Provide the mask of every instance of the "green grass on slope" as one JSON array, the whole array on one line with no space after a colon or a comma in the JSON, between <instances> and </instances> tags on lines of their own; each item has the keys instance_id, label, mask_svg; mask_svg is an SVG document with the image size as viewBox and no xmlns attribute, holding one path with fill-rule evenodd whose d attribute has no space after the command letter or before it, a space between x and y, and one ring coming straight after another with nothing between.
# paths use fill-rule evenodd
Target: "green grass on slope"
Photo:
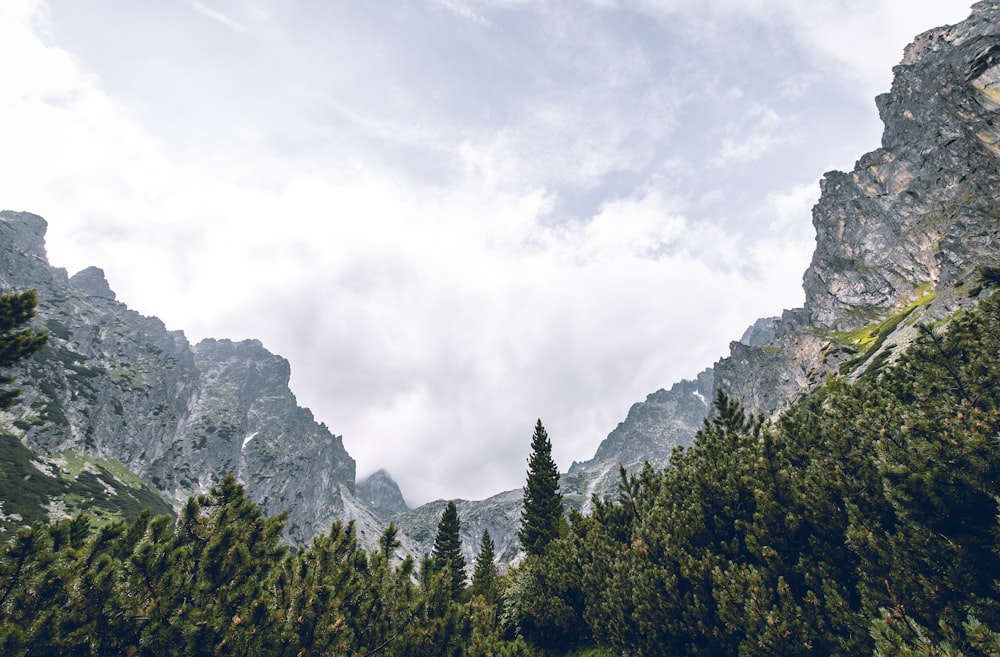
<instances>
[{"instance_id":1,"label":"green grass on slope","mask_svg":"<svg viewBox=\"0 0 1000 657\"><path fill-rule=\"evenodd\" d=\"M99 461L75 452L66 452L52 462L44 462L21 443L17 437L0 432L0 536L36 521L50 522L50 513L73 515L85 510L93 516L98 524L119 518L132 520L146 507L155 515L172 514L173 510L161 496L115 460Z\"/></svg>"}]
</instances>

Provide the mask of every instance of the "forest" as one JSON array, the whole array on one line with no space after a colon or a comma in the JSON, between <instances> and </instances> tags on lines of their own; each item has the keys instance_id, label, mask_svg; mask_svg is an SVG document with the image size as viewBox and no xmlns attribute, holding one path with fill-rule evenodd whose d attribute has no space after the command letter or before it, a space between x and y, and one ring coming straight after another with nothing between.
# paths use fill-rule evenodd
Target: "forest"
<instances>
[{"instance_id":1,"label":"forest","mask_svg":"<svg viewBox=\"0 0 1000 657\"><path fill-rule=\"evenodd\" d=\"M0 652L5 655L331 655L439 656L484 655L678 657L700 655L747 657L755 655L1000 656L1000 457L1000 294L938 326L924 326L912 347L853 381L836 375L773 421L751 416L722 392L692 447L675 451L669 468L622 472L618 499L593 501L591 514L564 513L549 440L541 421L535 425L519 537L526 556L512 567L498 570L488 534L475 564L465 565L456 539L461 521L452 503L443 508L433 554L399 558L395 526L388 526L374 551L361 548L353 525L336 524L306 547L292 548L281 541L284 516L266 517L231 476L185 505L176 518L149 514L100 525L86 515L21 529L0 554Z\"/></svg>"}]
</instances>

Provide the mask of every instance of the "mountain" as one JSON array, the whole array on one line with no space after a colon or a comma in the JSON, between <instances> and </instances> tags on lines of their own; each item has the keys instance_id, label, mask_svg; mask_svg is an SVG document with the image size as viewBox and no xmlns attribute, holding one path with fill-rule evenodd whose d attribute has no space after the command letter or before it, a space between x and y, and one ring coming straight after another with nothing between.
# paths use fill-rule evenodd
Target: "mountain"
<instances>
[{"instance_id":1,"label":"mountain","mask_svg":"<svg viewBox=\"0 0 1000 657\"><path fill-rule=\"evenodd\" d=\"M699 376L697 395L689 383L686 404L663 408L646 422L634 421L625 434L621 425L601 445L594 459L605 464L618 460L627 465L637 462L637 455L648 454L655 465L665 465L662 436L672 428L675 444L689 443L700 424L696 402L712 395L708 388L723 389L753 413L770 417L833 375L856 378L879 367L912 341L919 323L936 323L976 303L983 274L1000 264L1000 11L995 3L982 2L974 5L971 17L960 24L933 29L917 37L895 68L891 91L875 99L885 128L881 148L862 156L851 173L828 171L820 182L821 196L812 213L817 243L810 266L804 274L805 306L757 321L712 368ZM649 396L645 404L686 390L681 384ZM575 463L566 478L581 470ZM642 412L639 404L628 414Z\"/></svg>"},{"instance_id":2,"label":"mountain","mask_svg":"<svg viewBox=\"0 0 1000 657\"><path fill-rule=\"evenodd\" d=\"M591 496L616 494L619 467L666 466L674 449L691 444L719 389L740 400L750 412L771 417L831 377L860 378L891 361L913 340L921 323L937 324L977 303L983 278L1000 278L1000 6L980 1L965 22L924 32L906 50L890 91L875 99L885 127L881 147L861 157L851 172L826 172L813 216L817 246L804 277L805 305L756 321L719 361L692 379L658 390L634 406L589 460L573 464L561 480L568 505L585 509ZM236 473L267 513L289 512L287 539L302 544L337 520L354 519L367 545L390 520L401 528L403 549L417 555L430 551L444 501L410 510L389 473L378 472L355 486L355 466L340 440L296 403L288 387L289 364L254 341L207 340L192 346L180 331L167 331L160 320L141 316L118 302L100 270L92 267L72 276L47 264L44 248L45 221L28 213L0 212L0 289L39 289L39 322L53 336L49 347L16 372L25 393L21 405L0 416L0 425L31 455L17 451L17 463L53 480L35 494L48 513L79 508L91 493L67 493L64 487L78 485L92 491L97 478L122 498L160 493L173 503L205 490L228 472ZM516 559L520 489L479 501L458 501L466 559L471 563L484 528L489 530L501 561ZM16 524L12 493L4 493L1 515ZM140 477L126 482L128 470Z\"/></svg>"},{"instance_id":3,"label":"mountain","mask_svg":"<svg viewBox=\"0 0 1000 657\"><path fill-rule=\"evenodd\" d=\"M287 538L299 544L326 530L335 519L360 517L365 528L375 523L363 505L354 500L355 463L343 447L342 439L314 420L310 410L299 407L288 386L290 367L287 361L266 351L258 341L205 340L191 346L181 331L168 331L160 320L138 314L117 301L101 270L90 267L71 277L48 264L44 246L45 220L29 213L0 211L0 290L38 289L38 323L50 333L49 346L14 372L22 391L21 402L0 418L0 426L42 460L84 460L120 464L176 504L193 494L203 493L229 473L235 473L246 486L249 495L270 514L288 511Z\"/></svg>"},{"instance_id":4,"label":"mountain","mask_svg":"<svg viewBox=\"0 0 1000 657\"><path fill-rule=\"evenodd\" d=\"M387 516L408 511L409 509L396 482L386 470L381 469L356 483L356 497L369 509L379 516Z\"/></svg>"},{"instance_id":5,"label":"mountain","mask_svg":"<svg viewBox=\"0 0 1000 657\"><path fill-rule=\"evenodd\" d=\"M812 261L804 276L805 306L786 313L773 325L774 337L760 344L733 343L730 356L715 365L715 380L755 412L771 415L833 373L855 378L889 360L913 339L916 324L937 322L975 303L982 273L1000 264L1000 209L998 203L1000 128L997 121L1000 108L1000 15L994 3L977 3L970 18L957 25L929 30L909 45L895 73L891 91L875 99L885 127L881 148L862 156L851 173L828 172L821 182L822 194L812 213L817 242Z\"/></svg>"},{"instance_id":6,"label":"mountain","mask_svg":"<svg viewBox=\"0 0 1000 657\"><path fill-rule=\"evenodd\" d=\"M820 182L821 196L812 213L817 245L804 278L805 306L756 321L717 363L694 378L655 392L631 408L626 419L601 443L593 459L572 465L560 481L569 506L586 507L591 494L616 495L620 464L635 470L646 460L656 467L667 467L673 447L693 444L695 434L711 411L711 399L719 388L742 402L749 412L771 417L834 375L854 379L876 370L912 343L920 323L936 324L977 303L983 275L996 276L1000 266L1000 5L980 1L965 22L926 31L907 47L889 92L875 99L885 128L880 148L861 157L852 172L828 171ZM465 514L478 514L477 504L496 506L498 498L507 500L502 516L510 521L490 536L503 541L516 534L519 490L478 503L467 503ZM463 528L463 541L477 546L478 535Z\"/></svg>"}]
</instances>

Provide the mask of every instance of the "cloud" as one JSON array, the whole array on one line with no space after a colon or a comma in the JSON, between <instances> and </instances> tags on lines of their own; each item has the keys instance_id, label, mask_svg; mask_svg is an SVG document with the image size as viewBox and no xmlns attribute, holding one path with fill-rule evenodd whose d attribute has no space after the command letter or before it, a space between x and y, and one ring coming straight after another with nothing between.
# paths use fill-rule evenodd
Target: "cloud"
<instances>
[{"instance_id":1,"label":"cloud","mask_svg":"<svg viewBox=\"0 0 1000 657\"><path fill-rule=\"evenodd\" d=\"M493 26L493 23L474 10L467 4L453 0L431 0L432 4L436 5L465 19L487 26Z\"/></svg>"},{"instance_id":2,"label":"cloud","mask_svg":"<svg viewBox=\"0 0 1000 657\"><path fill-rule=\"evenodd\" d=\"M748 130L742 130L743 125L729 125L727 132L738 135L727 137L723 140L718 154L713 161L717 166L723 167L734 162L742 162L758 160L777 147L792 140L792 136L788 134L788 122L772 109L763 106L749 110L743 122L752 122Z\"/></svg>"},{"instance_id":3,"label":"cloud","mask_svg":"<svg viewBox=\"0 0 1000 657\"><path fill-rule=\"evenodd\" d=\"M240 32L247 32L248 30L246 26L220 11L195 0L190 4L194 9L211 20L218 22L233 30Z\"/></svg>"},{"instance_id":4,"label":"cloud","mask_svg":"<svg viewBox=\"0 0 1000 657\"><path fill-rule=\"evenodd\" d=\"M50 261L71 270L101 265L121 300L192 337L257 338L292 362L292 385L300 401L343 438L362 475L386 466L412 503L439 497L481 497L521 485L535 418L547 424L559 465L589 458L602 438L649 392L706 368L758 316L775 314L801 299L801 274L811 250L808 208L819 193L788 152L807 112L780 102L806 102L819 76L811 69L763 74L785 51L755 63L712 41L689 21L658 29L647 15L698 11L692 3L643 4L644 16L613 5L443 0L396 23L366 5L181 5L177 32L192 35L186 52L136 51L137 73L114 68L121 51L59 48L44 5L22 1L0 8L0 59L24 64L0 69L0 176L6 190L0 204L46 215ZM251 28L249 37L211 28L202 16ZM732 0L714 6L763 13L767 4ZM807 33L824 27L789 12ZM724 179L713 166L712 156L729 165ZM736 167L767 156L768 167Z\"/></svg>"},{"instance_id":5,"label":"cloud","mask_svg":"<svg viewBox=\"0 0 1000 657\"><path fill-rule=\"evenodd\" d=\"M695 0L634 0L633 5L640 10L663 19L699 23L702 33L723 30L745 32L745 20L750 19L772 31L784 32L827 73L839 76L854 83L853 91L864 101L887 90L891 79L891 67L901 60L904 47L919 33L933 26L961 21L969 15L970 0L849 0L833 3L803 3L798 0L718 0L708 3Z\"/></svg>"}]
</instances>

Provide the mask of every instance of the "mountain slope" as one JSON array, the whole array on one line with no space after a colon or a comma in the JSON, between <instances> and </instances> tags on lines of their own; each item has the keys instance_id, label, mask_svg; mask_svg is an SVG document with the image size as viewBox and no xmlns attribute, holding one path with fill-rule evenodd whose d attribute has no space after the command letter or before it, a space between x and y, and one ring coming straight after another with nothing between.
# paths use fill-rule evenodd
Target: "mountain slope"
<instances>
[{"instance_id":1,"label":"mountain slope","mask_svg":"<svg viewBox=\"0 0 1000 657\"><path fill-rule=\"evenodd\" d=\"M289 511L286 538L302 543L361 505L343 501L354 492L355 463L345 450L342 441L297 404L288 386L289 362L266 351L258 341L206 340L192 347L180 331L168 331L158 319L141 316L116 300L100 269L88 268L72 277L47 263L44 245L45 221L28 213L0 212L0 273L0 290L38 289L38 323L51 334L49 346L14 372L22 389L22 402L0 417L0 426L39 456L70 453L97 461L116 460L177 502L206 491L228 473L236 473L246 485L248 494L270 514Z\"/></svg>"}]
</instances>

